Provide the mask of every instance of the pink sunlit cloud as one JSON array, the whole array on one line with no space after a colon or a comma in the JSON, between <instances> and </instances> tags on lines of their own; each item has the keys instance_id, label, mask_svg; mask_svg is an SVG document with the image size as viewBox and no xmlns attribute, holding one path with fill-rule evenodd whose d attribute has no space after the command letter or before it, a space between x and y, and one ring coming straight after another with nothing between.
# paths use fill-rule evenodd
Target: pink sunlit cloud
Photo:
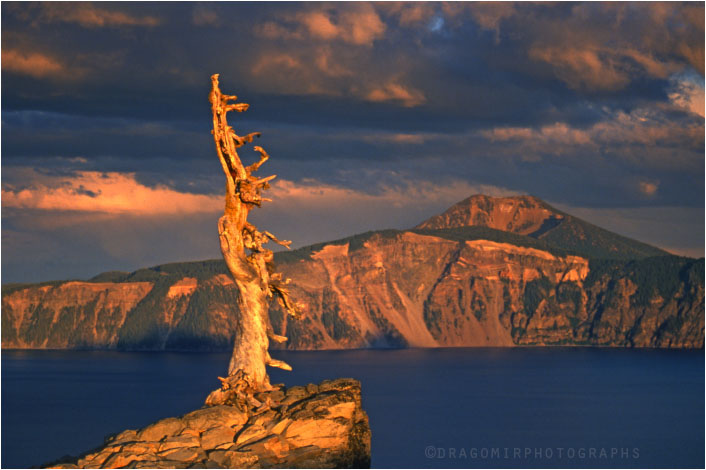
<instances>
[{"instance_id":1,"label":"pink sunlit cloud","mask_svg":"<svg viewBox=\"0 0 706 470\"><path fill-rule=\"evenodd\" d=\"M386 101L399 102L406 107L414 107L423 104L426 100L425 95L420 91L408 86L399 83L395 81L391 81L381 87L374 88L366 95L366 99L373 102L384 102Z\"/></svg>"},{"instance_id":2,"label":"pink sunlit cloud","mask_svg":"<svg viewBox=\"0 0 706 470\"><path fill-rule=\"evenodd\" d=\"M272 39L295 39L302 40L310 38L321 41L328 41L339 40L349 44L360 46L371 46L375 40L382 38L387 28L372 4L365 3L352 3L347 5L334 16L329 8L317 9L311 9L293 14L283 15L281 21L268 21L257 27L256 32L265 37Z\"/></svg>"},{"instance_id":3,"label":"pink sunlit cloud","mask_svg":"<svg viewBox=\"0 0 706 470\"><path fill-rule=\"evenodd\" d=\"M76 23L87 28L95 28L115 26L142 26L151 27L156 26L161 23L158 18L151 16L134 16L123 12L95 6L89 2L46 2L39 4L40 10L34 20L35 22L48 23L62 22L69 23Z\"/></svg>"},{"instance_id":4,"label":"pink sunlit cloud","mask_svg":"<svg viewBox=\"0 0 706 470\"><path fill-rule=\"evenodd\" d=\"M49 211L68 211L98 213L118 215L125 214L138 216L169 215L215 212L222 210L223 202L222 196L184 193L164 186L148 187L136 181L134 174L130 173L83 171L70 176L44 177L42 181L25 188L2 188L2 208L31 209Z\"/></svg>"},{"instance_id":5,"label":"pink sunlit cloud","mask_svg":"<svg viewBox=\"0 0 706 470\"><path fill-rule=\"evenodd\" d=\"M53 76L63 76L66 72L65 67L55 59L43 54L36 52L24 52L14 49L2 49L2 69L8 71L37 78L41 78Z\"/></svg>"}]
</instances>

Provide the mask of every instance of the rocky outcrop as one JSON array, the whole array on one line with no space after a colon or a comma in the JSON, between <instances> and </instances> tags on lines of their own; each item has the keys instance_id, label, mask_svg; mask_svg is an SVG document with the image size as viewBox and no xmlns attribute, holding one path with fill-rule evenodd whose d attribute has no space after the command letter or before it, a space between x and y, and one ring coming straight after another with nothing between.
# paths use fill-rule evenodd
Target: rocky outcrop
<instances>
[{"instance_id":1,"label":"rocky outcrop","mask_svg":"<svg viewBox=\"0 0 706 470\"><path fill-rule=\"evenodd\" d=\"M561 224L535 238L485 227L463 227L374 232L275 255L278 269L291 279L292 296L307 306L303 319L286 319L276 304L269 311L275 331L290 338L283 347L294 349L330 349L380 347L491 346L538 345L595 345L637 347L704 347L704 261L667 255L629 259L594 258L578 250L568 250L546 242L546 237L568 236L585 245L598 246L606 253L627 243L623 237L573 222L564 214ZM109 273L92 282L72 282L2 288L2 348L40 348L197 349L228 350L232 348L237 291L222 261L166 265L130 273ZM512 228L522 226L521 220L540 222L533 214L559 216L532 197L507 205ZM488 206L486 214L504 213L502 197ZM644 249L638 242L630 241L634 254ZM442 218L441 225L467 219Z\"/></svg>"},{"instance_id":2,"label":"rocky outcrop","mask_svg":"<svg viewBox=\"0 0 706 470\"><path fill-rule=\"evenodd\" d=\"M654 256L664 256L670 254L658 248L608 231L560 211L541 200L529 195L509 197L493 197L477 194L457 203L441 214L432 217L418 225L416 229L448 229L468 227L484 227L521 235L544 241L549 245L576 252L589 257L619 259L636 259Z\"/></svg>"},{"instance_id":3,"label":"rocky outcrop","mask_svg":"<svg viewBox=\"0 0 706 470\"><path fill-rule=\"evenodd\" d=\"M537 198L530 196L504 197L498 198L478 194L459 202L441 214L434 216L415 227L421 229L441 229L470 226L481 226L524 235L530 235L557 225L566 217Z\"/></svg>"},{"instance_id":4,"label":"rocky outcrop","mask_svg":"<svg viewBox=\"0 0 706 470\"><path fill-rule=\"evenodd\" d=\"M207 406L179 417L166 418L139 430L126 430L106 439L104 445L75 459L47 465L52 468L370 468L370 432L367 415L362 409L360 383L350 378L338 380L293 387L275 386L273 390L256 394L253 398L259 407L235 403Z\"/></svg>"}]
</instances>

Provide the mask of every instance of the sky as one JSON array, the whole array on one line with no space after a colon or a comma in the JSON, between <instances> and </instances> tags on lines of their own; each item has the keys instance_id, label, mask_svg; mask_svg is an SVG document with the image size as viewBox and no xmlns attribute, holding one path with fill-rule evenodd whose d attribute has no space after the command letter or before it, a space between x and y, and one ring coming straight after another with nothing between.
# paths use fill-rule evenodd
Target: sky
<instances>
[{"instance_id":1,"label":"sky","mask_svg":"<svg viewBox=\"0 0 706 470\"><path fill-rule=\"evenodd\" d=\"M252 105L246 113L228 115L237 134L263 133L257 142L272 156L258 174L276 174L268 203L251 213L253 223L298 247L382 228L409 228L472 194L505 195L531 194L592 223L685 256L704 257L704 3L167 3L2 3L1 154L2 204L2 283L88 278L110 269L127 271L168 262L220 258L216 223L223 210L224 179L211 136L210 75L219 72L222 91ZM248 164L258 155L245 146L239 155Z\"/></svg>"}]
</instances>

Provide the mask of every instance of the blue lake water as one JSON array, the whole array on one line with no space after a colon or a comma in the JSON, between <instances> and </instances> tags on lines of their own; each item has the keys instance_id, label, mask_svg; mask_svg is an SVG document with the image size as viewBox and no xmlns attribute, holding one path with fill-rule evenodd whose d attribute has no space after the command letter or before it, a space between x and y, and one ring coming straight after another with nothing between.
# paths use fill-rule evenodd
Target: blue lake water
<instances>
[{"instance_id":1,"label":"blue lake water","mask_svg":"<svg viewBox=\"0 0 706 470\"><path fill-rule=\"evenodd\" d=\"M704 351L679 351L572 348L464 349L277 352L272 355L292 364L294 372L271 371L272 382L290 385L316 383L328 378L355 377L363 383L363 405L369 415L372 432L372 466L382 468L534 467L663 468L704 467ZM218 387L217 375L224 375L229 354L24 351L2 351L2 468L37 466L67 454L75 455L101 444L104 436L124 429L137 428L164 417L179 415L201 406L208 392Z\"/></svg>"}]
</instances>

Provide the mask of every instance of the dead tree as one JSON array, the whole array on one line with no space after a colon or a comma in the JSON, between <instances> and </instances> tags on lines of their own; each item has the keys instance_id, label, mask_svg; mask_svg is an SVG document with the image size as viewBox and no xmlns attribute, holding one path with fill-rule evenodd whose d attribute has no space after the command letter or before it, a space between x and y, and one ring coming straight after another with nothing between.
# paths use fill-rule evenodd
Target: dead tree
<instances>
[{"instance_id":1,"label":"dead tree","mask_svg":"<svg viewBox=\"0 0 706 470\"><path fill-rule=\"evenodd\" d=\"M269 341L284 342L288 338L274 334L268 314L269 299L275 296L286 313L296 316L300 315L300 306L291 300L286 286L290 279L283 279L281 274L275 272L272 251L262 247L270 240L288 248L291 242L279 240L269 232L259 230L247 221L248 214L254 208L269 200L261 197L261 191L269 188L269 183L276 175L260 178L252 176L269 157L262 147L254 146L254 150L259 153L259 161L248 166L243 165L236 150L261 135L257 132L240 137L227 122L227 113L231 111L242 112L248 110L249 104L235 102L237 96L221 94L217 73L211 77L212 87L209 97L213 115L213 134L217 152L226 178L226 194L224 215L220 219L218 224L221 250L227 266L239 290L235 342L229 366L229 377L245 374L255 390L271 388L265 365L290 370L289 364L271 358L268 351Z\"/></svg>"}]
</instances>

